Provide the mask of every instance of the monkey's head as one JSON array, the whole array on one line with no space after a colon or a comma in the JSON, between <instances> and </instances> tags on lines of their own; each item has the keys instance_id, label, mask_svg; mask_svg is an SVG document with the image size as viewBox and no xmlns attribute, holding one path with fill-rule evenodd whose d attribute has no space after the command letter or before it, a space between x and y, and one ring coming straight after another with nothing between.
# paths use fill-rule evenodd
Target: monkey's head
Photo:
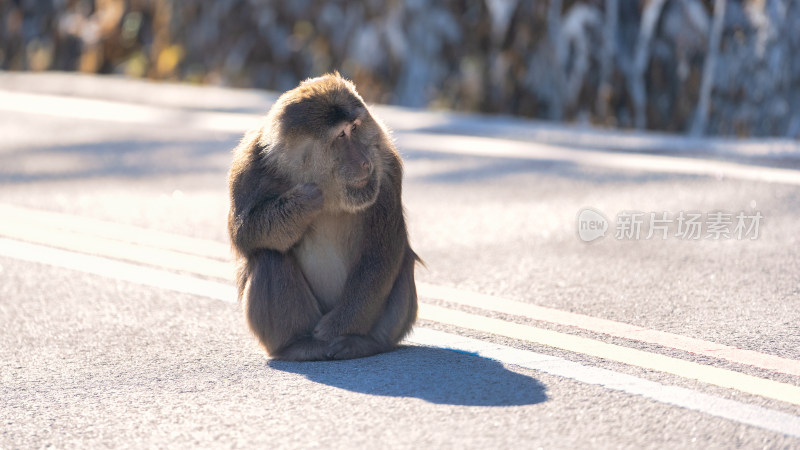
<instances>
[{"instance_id":1,"label":"monkey's head","mask_svg":"<svg viewBox=\"0 0 800 450\"><path fill-rule=\"evenodd\" d=\"M377 199L382 174L381 149L390 144L382 126L372 116L351 82L334 73L306 80L297 87L281 95L268 116L274 151L278 152L280 164L296 182L312 182L318 184L325 196L325 208L356 212L373 204Z\"/></svg>"}]
</instances>

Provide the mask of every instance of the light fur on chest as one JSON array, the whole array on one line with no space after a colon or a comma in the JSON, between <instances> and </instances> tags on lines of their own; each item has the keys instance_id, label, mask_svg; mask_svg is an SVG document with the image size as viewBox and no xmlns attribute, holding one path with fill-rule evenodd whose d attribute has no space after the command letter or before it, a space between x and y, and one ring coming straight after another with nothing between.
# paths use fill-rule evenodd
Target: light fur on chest
<instances>
[{"instance_id":1,"label":"light fur on chest","mask_svg":"<svg viewBox=\"0 0 800 450\"><path fill-rule=\"evenodd\" d=\"M360 247L361 230L357 228L361 221L353 214L323 215L313 223L307 233L294 250L296 258L305 277L314 294L324 310L330 310L336 305L340 298L349 274L358 256L353 253Z\"/></svg>"}]
</instances>

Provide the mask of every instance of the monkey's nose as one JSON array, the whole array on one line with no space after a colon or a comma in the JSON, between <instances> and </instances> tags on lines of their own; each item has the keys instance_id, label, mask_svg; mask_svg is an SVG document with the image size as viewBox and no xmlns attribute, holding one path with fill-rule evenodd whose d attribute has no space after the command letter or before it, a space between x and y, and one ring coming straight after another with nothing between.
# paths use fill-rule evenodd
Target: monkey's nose
<instances>
[{"instance_id":1,"label":"monkey's nose","mask_svg":"<svg viewBox=\"0 0 800 450\"><path fill-rule=\"evenodd\" d=\"M369 172L371 168L371 164L369 163L370 162L365 160L361 162L361 166L364 171Z\"/></svg>"}]
</instances>

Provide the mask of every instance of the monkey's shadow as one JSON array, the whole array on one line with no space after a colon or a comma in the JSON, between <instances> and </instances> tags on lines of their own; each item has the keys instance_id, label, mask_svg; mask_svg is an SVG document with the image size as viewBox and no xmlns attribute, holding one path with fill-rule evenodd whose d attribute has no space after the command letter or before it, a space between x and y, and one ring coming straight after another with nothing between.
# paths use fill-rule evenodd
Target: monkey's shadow
<instances>
[{"instance_id":1,"label":"monkey's shadow","mask_svg":"<svg viewBox=\"0 0 800 450\"><path fill-rule=\"evenodd\" d=\"M273 369L300 374L312 381L359 393L382 396L419 398L432 403L468 406L514 406L536 404L547 400L546 387L534 378L510 371L496 361L469 354L447 349L408 345L391 352L371 357L345 361L313 362L291 362L272 360L267 364Z\"/></svg>"}]
</instances>

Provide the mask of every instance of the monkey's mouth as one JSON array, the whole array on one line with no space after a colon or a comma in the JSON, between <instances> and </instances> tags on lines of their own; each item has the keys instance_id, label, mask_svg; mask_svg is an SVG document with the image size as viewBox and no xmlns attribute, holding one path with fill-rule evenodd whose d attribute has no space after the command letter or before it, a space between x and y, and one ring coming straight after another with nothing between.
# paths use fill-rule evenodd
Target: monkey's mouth
<instances>
[{"instance_id":1,"label":"monkey's mouth","mask_svg":"<svg viewBox=\"0 0 800 450\"><path fill-rule=\"evenodd\" d=\"M366 206L374 202L378 191L378 178L374 173L362 179L349 182L346 185L345 190L348 201L351 205L361 207Z\"/></svg>"},{"instance_id":2,"label":"monkey's mouth","mask_svg":"<svg viewBox=\"0 0 800 450\"><path fill-rule=\"evenodd\" d=\"M369 171L369 173L361 178L355 179L351 179L346 183L348 190L361 190L368 187L372 183L376 177L374 171Z\"/></svg>"},{"instance_id":3,"label":"monkey's mouth","mask_svg":"<svg viewBox=\"0 0 800 450\"><path fill-rule=\"evenodd\" d=\"M366 187L372 177L368 176L364 178L364 179L348 183L348 187L355 189L362 189Z\"/></svg>"}]
</instances>

